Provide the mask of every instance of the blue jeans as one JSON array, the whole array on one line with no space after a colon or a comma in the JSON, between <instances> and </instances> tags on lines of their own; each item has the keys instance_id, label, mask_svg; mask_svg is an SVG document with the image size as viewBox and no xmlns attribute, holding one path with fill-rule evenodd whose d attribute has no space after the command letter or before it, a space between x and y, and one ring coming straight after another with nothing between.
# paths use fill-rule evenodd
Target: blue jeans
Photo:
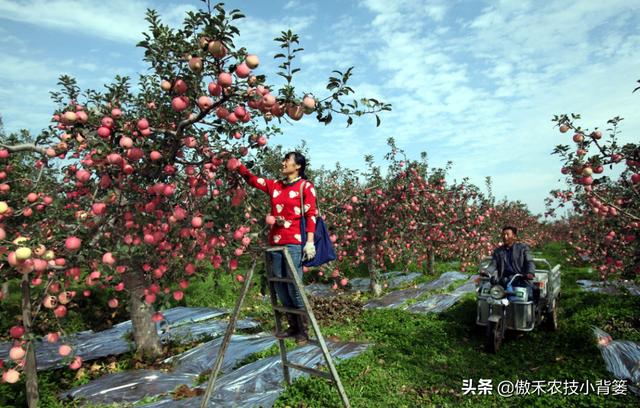
<instances>
[{"instance_id":1,"label":"blue jeans","mask_svg":"<svg viewBox=\"0 0 640 408\"><path fill-rule=\"evenodd\" d=\"M278 297L283 306L300 309L304 307L301 295L293 283L282 282L274 282L275 289ZM287 275L288 266L285 258L283 252L269 252L271 267L271 275L275 277L284 278L294 278ZM302 249L301 245L291 244L285 245L288 250L296 269L297 274L301 280L303 275L302 268Z\"/></svg>"}]
</instances>

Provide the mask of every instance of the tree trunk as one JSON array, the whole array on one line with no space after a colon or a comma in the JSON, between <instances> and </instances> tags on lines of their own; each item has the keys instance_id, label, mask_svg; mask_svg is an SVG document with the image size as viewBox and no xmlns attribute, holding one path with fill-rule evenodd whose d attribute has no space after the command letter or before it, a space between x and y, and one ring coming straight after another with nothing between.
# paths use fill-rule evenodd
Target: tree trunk
<instances>
[{"instance_id":1,"label":"tree trunk","mask_svg":"<svg viewBox=\"0 0 640 408\"><path fill-rule=\"evenodd\" d=\"M429 254L427 264L427 271L429 275L435 275L435 256L433 251L432 250Z\"/></svg>"},{"instance_id":2,"label":"tree trunk","mask_svg":"<svg viewBox=\"0 0 640 408\"><path fill-rule=\"evenodd\" d=\"M26 377L26 393L27 403L29 408L38 408L39 394L37 374L37 368L35 350L35 343L32 338L31 315L30 283L29 274L23 274L21 283L22 305L22 310L23 326L25 331L24 336L27 340L27 349L24 370Z\"/></svg>"},{"instance_id":3,"label":"tree trunk","mask_svg":"<svg viewBox=\"0 0 640 408\"><path fill-rule=\"evenodd\" d=\"M156 325L152 318L154 312L153 308L145 303L143 299L144 295L144 281L140 271L128 270L124 275L124 282L129 294L129 303L134 341L136 346L136 352L144 361L152 361L162 354L162 350L159 336L156 329Z\"/></svg>"},{"instance_id":4,"label":"tree trunk","mask_svg":"<svg viewBox=\"0 0 640 408\"><path fill-rule=\"evenodd\" d=\"M6 299L9 294L9 283L10 282L6 281L2 283L2 289L1 287L2 296L0 296L0 299L4 300L5 299Z\"/></svg>"},{"instance_id":5,"label":"tree trunk","mask_svg":"<svg viewBox=\"0 0 640 408\"><path fill-rule=\"evenodd\" d=\"M370 279L370 290L374 296L379 297L382 293L382 288L379 282L379 276L378 271L376 267L375 256L375 242L370 236L367 245L367 268L369 273Z\"/></svg>"}]
</instances>

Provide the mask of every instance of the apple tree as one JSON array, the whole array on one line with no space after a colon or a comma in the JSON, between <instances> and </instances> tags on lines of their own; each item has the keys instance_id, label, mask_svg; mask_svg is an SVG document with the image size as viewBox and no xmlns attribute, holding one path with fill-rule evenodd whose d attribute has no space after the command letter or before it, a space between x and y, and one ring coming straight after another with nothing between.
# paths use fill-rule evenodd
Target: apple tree
<instances>
[{"instance_id":1,"label":"apple tree","mask_svg":"<svg viewBox=\"0 0 640 408\"><path fill-rule=\"evenodd\" d=\"M245 207L246 192L232 172L238 165L237 159L264 148L270 138L278 133L279 123L301 120L307 113L326 125L337 115L344 115L349 126L355 117L390 110L390 106L374 99L344 100L355 92L348 84L352 68L329 78L326 97L314 97L294 87L295 58L301 51L298 35L285 31L276 40L282 52L276 55L282 80L278 87L270 85L258 69L260 58L238 44L240 32L233 22L244 16L239 10L227 11L221 3L213 6L208 1L206 9L188 13L181 27L175 30L164 24L154 10L147 11L148 30L140 44L150 71L140 75L135 86L130 78L118 76L101 91L81 89L71 76L60 77L60 91L51 94L56 105L51 124L32 142L0 145L0 158L29 151L38 154L43 167L59 169L59 184L46 197L47 218L39 223L11 223L10 219L32 204L28 201L0 204L0 223L12 225L3 232L11 245L1 260L4 273L33 274L32 285L44 285L44 296L37 301L57 317L65 316L66 302L76 296L91 296L93 291L109 287L119 294L107 303L113 309L125 303L129 308L137 354L146 359L154 359L162 353L155 323L164 318L156 307L169 297L179 299L190 278L203 273L205 264L231 271L237 270L239 259L252 242L251 233L259 222ZM72 368L78 368L82 358L66 348L62 351L72 359ZM75 283L84 286L77 294L66 289ZM32 334L24 331L19 337L30 341ZM14 242L16 237L28 237L28 241ZM38 404L36 395L28 404Z\"/></svg>"}]
</instances>

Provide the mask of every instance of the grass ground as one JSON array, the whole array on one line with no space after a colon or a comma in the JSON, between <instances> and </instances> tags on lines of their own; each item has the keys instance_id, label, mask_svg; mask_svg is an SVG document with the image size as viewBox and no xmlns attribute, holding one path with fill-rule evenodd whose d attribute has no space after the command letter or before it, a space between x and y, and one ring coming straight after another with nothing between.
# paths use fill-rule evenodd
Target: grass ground
<instances>
[{"instance_id":1,"label":"grass ground","mask_svg":"<svg viewBox=\"0 0 640 408\"><path fill-rule=\"evenodd\" d=\"M576 279L597 279L586 267L569 267L563 264L562 291L559 315L560 325L558 333L548 333L539 329L521 336L509 336L497 356L483 352L483 332L475 327L475 299L471 294L442 314L415 315L401 310L363 310L358 306L368 299L367 293L356 297L345 297L336 302L317 302L316 307L324 335L333 339L370 342L372 346L360 356L339 363L338 370L353 407L428 407L432 406L491 407L497 406L562 407L638 406L640 399L634 396L599 396L593 393L578 396L556 395L530 395L507 398L496 395L496 384L505 380L553 381L575 380L581 382L613 379L606 370L591 331L591 325L599 326L617 339L640 341L640 298L626 295L616 297L581 291L576 283ZM313 378L301 378L286 390L276 403L277 407L341 407L336 391L324 380ZM181 305L232 308L240 286L229 277L224 277L216 283L210 278L190 286ZM89 381L90 375L81 376L63 368L40 373L41 406L54 408L72 406L58 400L56 396L59 391ZM256 286L249 294L242 313L260 321L267 331L274 326L268 298L262 298ZM24 401L24 383L11 386L0 384L0 407L21 407L20 401ZM476 385L480 379L491 379L494 386L493 395L462 395L463 380L472 380ZM551 245L544 249L544 256L554 263L562 263L561 246ZM115 361L98 363L113 365L113 371L134 368L127 356L121 356ZM245 359L244 364L278 352L275 347ZM438 264L438 273L453 269L449 264Z\"/></svg>"},{"instance_id":2,"label":"grass ground","mask_svg":"<svg viewBox=\"0 0 640 408\"><path fill-rule=\"evenodd\" d=\"M323 330L335 334L357 334L356 339L373 342L372 347L360 356L339 363L338 370L353 407L427 407L431 406L472 407L516 406L539 407L569 407L638 406L640 399L635 396L601 396L592 392L586 395L564 395L564 388L554 395L523 395L509 398L497 395L497 384L503 381L555 381L575 380L582 383L613 379L606 369L592 335L591 324L604 328L615 338L640 341L639 298L626 295L616 297L581 291L576 283L576 279L596 279L587 268L566 267L562 269L562 293L559 316L560 326L557 332L549 333L539 329L520 336L509 336L497 356L483 352L483 332L475 327L475 295L468 295L461 302L442 314L417 315L398 310L369 310L346 327L337 322ZM276 402L276 407L341 407L337 393L327 382L316 378L300 378ZM494 393L490 395L463 395L463 380L472 380L477 386L479 379L491 379ZM563 259L558 246L549 246L543 254L555 264Z\"/></svg>"}]
</instances>

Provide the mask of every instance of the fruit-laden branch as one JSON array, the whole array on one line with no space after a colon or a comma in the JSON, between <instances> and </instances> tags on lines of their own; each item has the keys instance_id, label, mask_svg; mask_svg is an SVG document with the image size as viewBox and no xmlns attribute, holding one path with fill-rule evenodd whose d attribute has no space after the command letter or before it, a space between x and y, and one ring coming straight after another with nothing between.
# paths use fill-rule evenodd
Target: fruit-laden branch
<instances>
[{"instance_id":1,"label":"fruit-laden branch","mask_svg":"<svg viewBox=\"0 0 640 408\"><path fill-rule=\"evenodd\" d=\"M176 134L178 137L182 137L185 129L193 124L201 121L205 117L212 111L223 104L230 98L225 94L221 99L214 103L208 108L201 109L199 115L185 119L181 121L178 125L176 130Z\"/></svg>"},{"instance_id":2,"label":"fruit-laden branch","mask_svg":"<svg viewBox=\"0 0 640 408\"><path fill-rule=\"evenodd\" d=\"M177 132L176 131L162 128L158 128L150 127L152 134L159 133L161 133L169 135L174 137L177 136Z\"/></svg>"},{"instance_id":3,"label":"fruit-laden branch","mask_svg":"<svg viewBox=\"0 0 640 408\"><path fill-rule=\"evenodd\" d=\"M618 206L615 205L611 202L594 191L590 192L597 198L603 202L607 203L610 207L614 208L620 213L624 215L637 221L640 221L640 217L637 216L626 211Z\"/></svg>"},{"instance_id":4,"label":"fruit-laden branch","mask_svg":"<svg viewBox=\"0 0 640 408\"><path fill-rule=\"evenodd\" d=\"M10 152L14 152L29 151L40 153L42 155L46 155L46 148L37 146L33 143L21 143L23 144L12 145L8 145L0 144L0 148L6 149Z\"/></svg>"}]
</instances>

